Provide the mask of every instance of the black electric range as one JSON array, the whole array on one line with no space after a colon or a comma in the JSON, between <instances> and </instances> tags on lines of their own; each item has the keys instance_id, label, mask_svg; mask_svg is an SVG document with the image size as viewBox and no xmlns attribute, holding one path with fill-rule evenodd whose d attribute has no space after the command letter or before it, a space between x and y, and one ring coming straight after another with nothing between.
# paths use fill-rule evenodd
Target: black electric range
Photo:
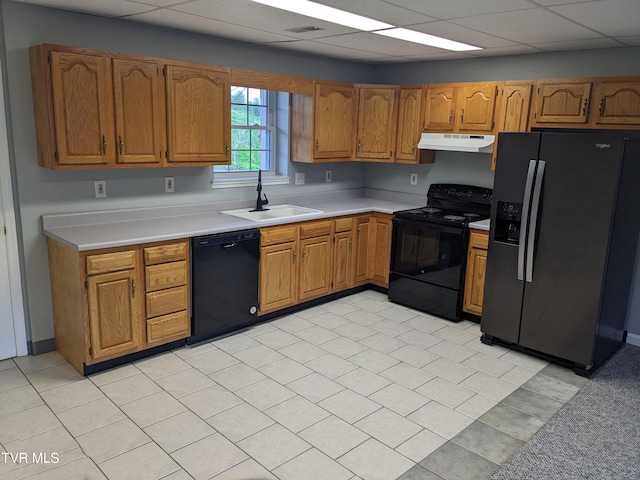
<instances>
[{"instance_id":1,"label":"black electric range","mask_svg":"<svg viewBox=\"0 0 640 480\"><path fill-rule=\"evenodd\" d=\"M463 299L464 281L469 233L468 223L489 218L492 198L492 188L454 184L432 184L428 190L426 207L394 212L389 292L390 300L434 315L456 321L460 320Z\"/></svg>"}]
</instances>

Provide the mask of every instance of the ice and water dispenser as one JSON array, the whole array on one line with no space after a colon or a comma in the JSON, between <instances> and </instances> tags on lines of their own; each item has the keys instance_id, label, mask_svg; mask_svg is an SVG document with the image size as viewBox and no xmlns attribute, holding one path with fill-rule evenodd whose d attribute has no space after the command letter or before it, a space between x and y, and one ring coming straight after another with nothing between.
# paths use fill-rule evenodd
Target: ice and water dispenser
<instances>
[{"instance_id":1,"label":"ice and water dispenser","mask_svg":"<svg viewBox=\"0 0 640 480\"><path fill-rule=\"evenodd\" d=\"M498 201L497 205L496 224L494 236L495 241L504 243L517 244L519 243L522 208L523 203L504 202Z\"/></svg>"}]
</instances>

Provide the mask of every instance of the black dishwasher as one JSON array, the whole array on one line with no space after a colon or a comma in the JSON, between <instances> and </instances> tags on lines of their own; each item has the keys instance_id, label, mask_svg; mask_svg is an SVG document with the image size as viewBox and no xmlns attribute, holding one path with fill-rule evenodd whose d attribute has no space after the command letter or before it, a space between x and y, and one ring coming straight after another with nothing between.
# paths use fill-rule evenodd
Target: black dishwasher
<instances>
[{"instance_id":1,"label":"black dishwasher","mask_svg":"<svg viewBox=\"0 0 640 480\"><path fill-rule=\"evenodd\" d=\"M192 265L192 336L187 339L187 343L191 344L247 326L257 321L259 260L259 229L195 237L191 239Z\"/></svg>"}]
</instances>

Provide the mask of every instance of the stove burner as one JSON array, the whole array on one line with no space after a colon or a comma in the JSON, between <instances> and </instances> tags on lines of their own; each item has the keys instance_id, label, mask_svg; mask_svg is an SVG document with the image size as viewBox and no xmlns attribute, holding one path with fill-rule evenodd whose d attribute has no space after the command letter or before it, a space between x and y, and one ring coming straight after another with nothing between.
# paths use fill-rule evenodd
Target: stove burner
<instances>
[{"instance_id":1,"label":"stove burner","mask_svg":"<svg viewBox=\"0 0 640 480\"><path fill-rule=\"evenodd\" d=\"M424 212L430 214L441 212L441 209L432 207L427 207L423 209Z\"/></svg>"},{"instance_id":2,"label":"stove burner","mask_svg":"<svg viewBox=\"0 0 640 480\"><path fill-rule=\"evenodd\" d=\"M446 215L443 217L445 220L454 221L462 221L466 220L466 217L458 215Z\"/></svg>"},{"instance_id":3,"label":"stove burner","mask_svg":"<svg viewBox=\"0 0 640 480\"><path fill-rule=\"evenodd\" d=\"M462 214L464 217L471 218L476 218L480 217L480 215L476 213L464 213Z\"/></svg>"}]
</instances>

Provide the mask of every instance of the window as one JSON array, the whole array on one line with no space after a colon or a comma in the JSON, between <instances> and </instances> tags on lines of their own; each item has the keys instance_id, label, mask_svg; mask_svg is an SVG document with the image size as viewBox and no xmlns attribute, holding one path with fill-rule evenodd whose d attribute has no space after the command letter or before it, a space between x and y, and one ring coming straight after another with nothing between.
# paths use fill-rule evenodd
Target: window
<instances>
[{"instance_id":1,"label":"window","mask_svg":"<svg viewBox=\"0 0 640 480\"><path fill-rule=\"evenodd\" d=\"M227 173L236 177L248 176L255 177L255 173L261 168L266 176L276 174L275 132L276 126L276 97L275 92L254 88L231 86L231 164L223 166L214 166L214 173Z\"/></svg>"}]
</instances>

